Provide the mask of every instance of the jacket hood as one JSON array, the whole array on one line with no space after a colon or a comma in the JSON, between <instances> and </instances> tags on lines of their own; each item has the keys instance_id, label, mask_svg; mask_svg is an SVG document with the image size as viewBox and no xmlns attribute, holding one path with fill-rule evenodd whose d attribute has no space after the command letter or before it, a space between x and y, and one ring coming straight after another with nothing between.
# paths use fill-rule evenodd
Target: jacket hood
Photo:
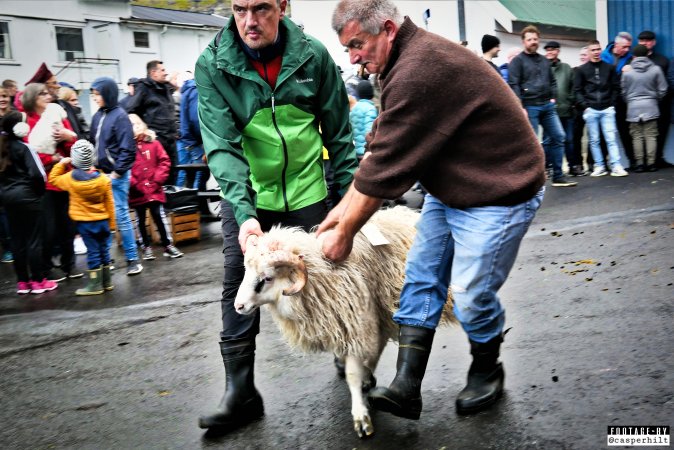
<instances>
[{"instance_id":1,"label":"jacket hood","mask_svg":"<svg viewBox=\"0 0 674 450\"><path fill-rule=\"evenodd\" d=\"M189 79L191 80L186 80L183 84L180 90L180 93L183 94L188 90L195 89L196 87L196 83L194 79Z\"/></svg>"},{"instance_id":2,"label":"jacket hood","mask_svg":"<svg viewBox=\"0 0 674 450\"><path fill-rule=\"evenodd\" d=\"M118 106L119 88L118 90L117 84L112 78L106 77L99 77L92 83L91 87L99 92L104 99L105 105L103 109L108 110Z\"/></svg>"},{"instance_id":3,"label":"jacket hood","mask_svg":"<svg viewBox=\"0 0 674 450\"><path fill-rule=\"evenodd\" d=\"M654 65L652 61L647 57L636 57L632 60L631 65L634 70L638 72L646 72L650 67Z\"/></svg>"}]
</instances>

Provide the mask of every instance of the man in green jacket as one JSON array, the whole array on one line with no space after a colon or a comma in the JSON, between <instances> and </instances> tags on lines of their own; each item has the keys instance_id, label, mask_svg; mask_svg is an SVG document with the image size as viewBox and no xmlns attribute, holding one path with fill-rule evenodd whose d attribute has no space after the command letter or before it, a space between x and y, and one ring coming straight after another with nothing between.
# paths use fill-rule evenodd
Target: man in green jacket
<instances>
[{"instance_id":1,"label":"man in green jacket","mask_svg":"<svg viewBox=\"0 0 674 450\"><path fill-rule=\"evenodd\" d=\"M573 135L575 114L573 108L575 101L573 86L573 70L569 64L563 62L559 59L560 45L557 41L550 41L544 46L545 53L545 57L550 61L552 72L557 84L557 90L556 109L566 137L564 151L569 168L569 174L573 176L583 176L587 174L583 168L582 161L576 154L580 154L580 152L575 152ZM545 132L543 143L547 155L551 139Z\"/></svg>"},{"instance_id":2,"label":"man in green jacket","mask_svg":"<svg viewBox=\"0 0 674 450\"><path fill-rule=\"evenodd\" d=\"M308 230L322 221L327 213L326 199L327 193L321 149L326 146L335 171L334 179L343 194L351 183L357 164L350 128L348 99L338 68L322 44L304 33L284 15L288 0L232 0L232 18L201 55L196 64L195 78L199 96L199 116L203 141L209 167L222 191L222 229L224 241L224 274L222 304L223 331L220 336L220 346L226 373L226 390L218 409L213 415L200 417L199 427L212 429L244 424L263 416L263 401L254 385L255 338L259 331L259 311L248 316L236 314L233 304L244 273L243 259L247 238L259 235L273 225L298 226Z\"/></svg>"}]
</instances>

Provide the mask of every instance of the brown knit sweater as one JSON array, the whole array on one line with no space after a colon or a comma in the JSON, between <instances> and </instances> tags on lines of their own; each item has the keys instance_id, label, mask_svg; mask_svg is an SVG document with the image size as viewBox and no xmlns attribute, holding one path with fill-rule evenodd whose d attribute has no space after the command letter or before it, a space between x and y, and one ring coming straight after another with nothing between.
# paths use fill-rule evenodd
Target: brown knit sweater
<instances>
[{"instance_id":1,"label":"brown knit sweater","mask_svg":"<svg viewBox=\"0 0 674 450\"><path fill-rule=\"evenodd\" d=\"M406 18L394 42L388 62L380 76L382 112L375 122L368 140L371 155L363 161L355 176L355 186L358 191L369 196L392 199L400 196L419 180L427 191L450 207L462 208L478 206L517 204L532 198L545 182L543 151L516 96L496 72L470 51L459 45L419 28Z\"/></svg>"}]
</instances>

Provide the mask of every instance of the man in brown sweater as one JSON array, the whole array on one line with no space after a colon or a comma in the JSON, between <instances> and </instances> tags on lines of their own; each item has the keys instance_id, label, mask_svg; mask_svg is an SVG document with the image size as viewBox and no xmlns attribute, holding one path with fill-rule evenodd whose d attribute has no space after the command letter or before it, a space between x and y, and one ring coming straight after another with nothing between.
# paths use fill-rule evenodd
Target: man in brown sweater
<instances>
[{"instance_id":1,"label":"man in brown sweater","mask_svg":"<svg viewBox=\"0 0 674 450\"><path fill-rule=\"evenodd\" d=\"M348 258L355 234L386 199L397 198L419 180L427 192L415 241L408 256L400 309L393 317L400 327L397 373L389 388L375 388L367 395L373 407L410 419L418 419L421 411L421 385L434 335L450 285L452 289L455 313L469 337L473 362L468 373L468 383L455 402L459 413L477 412L495 401L503 391L504 371L498 359L505 317L497 294L514 263L519 245L543 198L545 177L543 152L514 93L499 79L499 75L469 50L417 27L407 18L403 20L391 0L341 0L333 14L332 25L354 64L361 64L369 73L378 73L382 91L381 112L368 137L367 157L363 160L350 190L317 230L324 238L323 253L337 263Z\"/></svg>"}]
</instances>

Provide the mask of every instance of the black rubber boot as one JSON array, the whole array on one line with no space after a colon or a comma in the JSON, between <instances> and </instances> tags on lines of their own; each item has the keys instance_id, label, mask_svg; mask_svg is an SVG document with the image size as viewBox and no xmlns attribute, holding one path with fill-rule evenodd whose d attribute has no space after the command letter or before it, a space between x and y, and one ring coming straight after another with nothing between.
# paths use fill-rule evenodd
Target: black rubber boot
<instances>
[{"instance_id":1,"label":"black rubber boot","mask_svg":"<svg viewBox=\"0 0 674 450\"><path fill-rule=\"evenodd\" d=\"M368 399L371 406L378 410L388 412L399 417L415 420L419 419L422 408L422 402L420 389L427 365L435 330L421 327L401 326L399 333L399 347L396 376L388 388L378 387L371 390L368 394Z\"/></svg>"},{"instance_id":2,"label":"black rubber boot","mask_svg":"<svg viewBox=\"0 0 674 450\"><path fill-rule=\"evenodd\" d=\"M255 343L250 341L238 341L234 342L221 342L221 348L226 374L226 391L215 414L199 417L199 427L211 429L238 427L258 419L264 415L264 408L262 399L254 384L254 377Z\"/></svg>"},{"instance_id":3,"label":"black rubber boot","mask_svg":"<svg viewBox=\"0 0 674 450\"><path fill-rule=\"evenodd\" d=\"M460 414L471 414L482 410L493 404L502 395L505 376L502 364L498 361L500 346L503 341L503 336L498 336L485 343L478 343L471 340L470 344L473 361L468 372L467 385L459 394L456 400L456 411Z\"/></svg>"}]
</instances>

